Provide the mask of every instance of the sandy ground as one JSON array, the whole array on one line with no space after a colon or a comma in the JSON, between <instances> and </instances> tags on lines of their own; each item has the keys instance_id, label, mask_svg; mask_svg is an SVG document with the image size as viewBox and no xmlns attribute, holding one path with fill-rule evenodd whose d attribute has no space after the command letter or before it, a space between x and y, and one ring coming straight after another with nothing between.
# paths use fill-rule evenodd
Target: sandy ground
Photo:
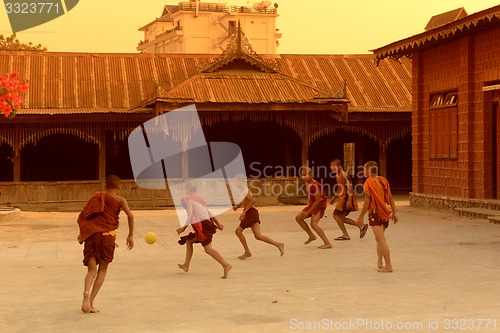
<instances>
[{"instance_id":1,"label":"sandy ground","mask_svg":"<svg viewBox=\"0 0 500 333\"><path fill-rule=\"evenodd\" d=\"M242 253L242 248L233 232L237 224L237 213L229 212L220 218L227 230L216 233L214 246L234 265L228 280L221 280L222 268L197 245L190 273L184 273L176 267L184 259L184 247L177 245L176 224L173 211L136 211L136 246L131 252L125 249L126 218L122 217L115 258L95 305L102 312L88 315L80 311L83 278L86 271L82 264L82 247L74 240L77 234L76 213L22 213L20 220L0 224L0 332L321 332L500 332L500 226L480 220L470 220L447 213L410 208L405 200L398 200L400 223L389 226L387 237L392 253L395 272L391 274L377 273L374 236L370 232L360 241L357 229L348 226L352 240L335 243L332 250L318 250L319 241L304 246L305 234L293 220L301 206L261 207L262 232L286 244L286 255L280 258L277 248L254 240L249 230L246 234L254 256L244 262L235 258ZM331 240L340 234L329 211L322 224ZM148 230L157 233L158 243L147 245L142 238Z\"/></svg>"}]
</instances>

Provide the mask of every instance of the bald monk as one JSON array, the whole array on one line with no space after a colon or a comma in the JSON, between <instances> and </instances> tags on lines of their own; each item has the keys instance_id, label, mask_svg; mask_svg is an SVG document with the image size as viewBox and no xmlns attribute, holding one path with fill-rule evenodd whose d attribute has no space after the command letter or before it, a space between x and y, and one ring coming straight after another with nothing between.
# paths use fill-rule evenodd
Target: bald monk
<instances>
[{"instance_id":1,"label":"bald monk","mask_svg":"<svg viewBox=\"0 0 500 333\"><path fill-rule=\"evenodd\" d=\"M378 272L392 272L393 268L391 263L389 247L388 247L384 232L388 228L390 219L397 223L398 219L396 212L396 207L391 192L389 183L387 179L378 175L378 164L373 161L368 161L364 167L364 172L367 179L364 185L365 193L365 201L357 222L361 224L367 211L369 212L369 224L372 228L377 243L378 267ZM391 210L386 206L390 204Z\"/></svg>"},{"instance_id":2,"label":"bald monk","mask_svg":"<svg viewBox=\"0 0 500 333\"><path fill-rule=\"evenodd\" d=\"M327 198L323 187L320 183L313 179L312 169L308 167L305 167L301 170L302 174L302 178L306 184L309 201L308 205L296 216L296 221L303 229L307 233L309 237L304 243L306 245L317 239L304 219L311 218L311 228L317 233L324 243L324 244L317 247L320 249L327 249L332 248L332 245L328 239L323 229L319 225L320 220L324 215L327 206L326 203Z\"/></svg>"},{"instance_id":3,"label":"bald monk","mask_svg":"<svg viewBox=\"0 0 500 333\"><path fill-rule=\"evenodd\" d=\"M88 269L84 282L83 300L81 310L85 313L95 313L99 311L94 308L93 303L104 281L109 263L112 262L114 255L116 235L116 230L119 226L119 216L120 210L124 211L128 218L129 233L126 242L127 247L130 251L134 245L133 235L134 223L134 217L129 208L127 201L118 194L121 189L121 181L116 175L109 175L106 180L106 188L105 192L99 192L94 194L89 200L79 215L77 222L79 226L80 232L77 238L80 244L84 243L84 256L83 263Z\"/></svg>"},{"instance_id":4,"label":"bald monk","mask_svg":"<svg viewBox=\"0 0 500 333\"><path fill-rule=\"evenodd\" d=\"M186 272L189 272L190 262L194 253L193 243L201 243L206 253L216 260L223 268L223 274L222 279L226 279L232 267L222 256L221 254L212 247L212 242L213 236L216 232L216 229L223 230L223 225L211 214L207 208L207 204L203 198L196 194L196 187L191 183L186 184L186 195L181 198L181 204L186 210L188 215L186 225L176 230L179 235L183 233L187 228L190 223L194 231L183 237L177 242L181 245L186 245L186 255L184 264L178 264L179 268Z\"/></svg>"},{"instance_id":5,"label":"bald monk","mask_svg":"<svg viewBox=\"0 0 500 333\"><path fill-rule=\"evenodd\" d=\"M284 254L284 243L280 243L261 233L260 224L259 212L254 206L256 201L246 185L246 177L240 173L234 177L236 187L241 191L243 191L244 200L234 207L235 212L238 208L243 207L243 211L240 215L239 220L241 221L235 232L244 248L245 253L237 258L244 260L252 256L252 254L249 248L245 237L243 233L244 229L250 228L254 235L255 239L275 246L279 251L282 257Z\"/></svg>"},{"instance_id":6,"label":"bald monk","mask_svg":"<svg viewBox=\"0 0 500 333\"><path fill-rule=\"evenodd\" d=\"M333 216L337 223L343 234L334 240L337 241L350 240L350 236L346 229L345 224L353 225L358 227L360 231L360 238L364 237L368 228L368 224L359 224L355 221L347 217L352 211L357 211L358 207L356 195L354 194L352 180L350 176L343 170L340 160L334 159L331 163L331 171L335 174L337 183L335 194L330 201L332 205L336 203Z\"/></svg>"}]
</instances>

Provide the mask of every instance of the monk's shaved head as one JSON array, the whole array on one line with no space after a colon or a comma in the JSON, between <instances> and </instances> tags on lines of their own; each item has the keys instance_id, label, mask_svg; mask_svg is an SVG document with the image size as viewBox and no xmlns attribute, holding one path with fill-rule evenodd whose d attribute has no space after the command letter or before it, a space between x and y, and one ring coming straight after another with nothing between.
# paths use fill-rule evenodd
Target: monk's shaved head
<instances>
[{"instance_id":1,"label":"monk's shaved head","mask_svg":"<svg viewBox=\"0 0 500 333\"><path fill-rule=\"evenodd\" d=\"M378 163L374 161L368 161L364 166L365 170L367 170L370 176L371 175L378 175Z\"/></svg>"},{"instance_id":2,"label":"monk's shaved head","mask_svg":"<svg viewBox=\"0 0 500 333\"><path fill-rule=\"evenodd\" d=\"M111 175L106 178L106 184L105 188L108 189L118 189L121 185L122 184L121 179L117 176L115 175Z\"/></svg>"},{"instance_id":3,"label":"monk's shaved head","mask_svg":"<svg viewBox=\"0 0 500 333\"><path fill-rule=\"evenodd\" d=\"M304 176L311 176L311 177L313 176L313 172L311 168L309 167L302 167L301 174Z\"/></svg>"},{"instance_id":4,"label":"monk's shaved head","mask_svg":"<svg viewBox=\"0 0 500 333\"><path fill-rule=\"evenodd\" d=\"M331 164L339 166L341 166L341 161L338 159L333 159L331 162Z\"/></svg>"}]
</instances>

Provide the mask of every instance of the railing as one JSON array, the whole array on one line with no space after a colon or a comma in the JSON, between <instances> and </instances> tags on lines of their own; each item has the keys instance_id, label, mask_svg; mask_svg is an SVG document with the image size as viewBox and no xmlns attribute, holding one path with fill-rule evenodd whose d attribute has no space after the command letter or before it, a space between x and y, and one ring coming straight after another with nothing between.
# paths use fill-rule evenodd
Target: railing
<instances>
[{"instance_id":1,"label":"railing","mask_svg":"<svg viewBox=\"0 0 500 333\"><path fill-rule=\"evenodd\" d=\"M182 28L181 26L175 26L175 27L165 31L155 36L155 38L159 38L163 36L167 35L175 31L179 31L183 29Z\"/></svg>"},{"instance_id":2,"label":"railing","mask_svg":"<svg viewBox=\"0 0 500 333\"><path fill-rule=\"evenodd\" d=\"M224 4L214 3L210 3L200 2L199 4L198 11L203 12L210 12L233 13L245 13L268 14L276 14L277 12L276 8L268 8L260 10L256 10L250 7L244 6L237 6L233 5L229 6ZM196 11L196 2L182 2L178 4L177 11Z\"/></svg>"}]
</instances>

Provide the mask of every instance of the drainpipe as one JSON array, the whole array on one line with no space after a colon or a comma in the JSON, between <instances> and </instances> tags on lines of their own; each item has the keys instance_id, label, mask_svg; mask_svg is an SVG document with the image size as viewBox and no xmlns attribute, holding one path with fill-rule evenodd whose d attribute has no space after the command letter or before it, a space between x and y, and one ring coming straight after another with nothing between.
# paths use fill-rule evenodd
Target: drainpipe
<instances>
[{"instance_id":1,"label":"drainpipe","mask_svg":"<svg viewBox=\"0 0 500 333\"><path fill-rule=\"evenodd\" d=\"M194 18L197 18L198 17L199 5L199 0L195 0L195 13Z\"/></svg>"}]
</instances>

